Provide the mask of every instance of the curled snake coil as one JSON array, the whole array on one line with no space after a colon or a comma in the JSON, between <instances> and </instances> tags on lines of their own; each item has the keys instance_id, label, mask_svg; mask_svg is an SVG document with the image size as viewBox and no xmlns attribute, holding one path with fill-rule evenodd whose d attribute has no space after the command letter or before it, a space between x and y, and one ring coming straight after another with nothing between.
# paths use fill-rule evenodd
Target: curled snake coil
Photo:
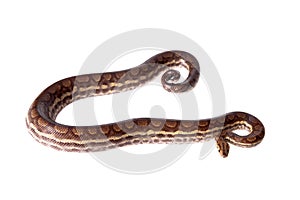
<instances>
[{"instance_id":1,"label":"curled snake coil","mask_svg":"<svg viewBox=\"0 0 300 200\"><path fill-rule=\"evenodd\" d=\"M27 128L34 139L43 144L58 150L74 152L102 151L132 144L153 143L191 143L215 139L219 152L222 157L227 157L229 152L229 143L242 147L253 147L260 143L264 137L265 131L263 124L253 115L243 112L232 112L211 119L191 120L160 119L158 118L140 118L130 119L114 123L89 126L73 126L61 124L55 121L57 116L62 109L69 104L77 100L89 97L105 95L131 90L140 86L151 80L155 77L163 73L161 80L162 85L168 92L184 92L193 88L198 81L200 74L200 69L199 64L195 57L188 53L183 51L168 51L156 55L152 57L139 66L121 71L80 75L67 78L59 81L46 88L34 101L30 107L26 119ZM187 78L182 82L178 82L181 73L172 69L175 67L185 67L189 72ZM247 130L250 134L241 136L235 133L234 130Z\"/></svg>"}]
</instances>

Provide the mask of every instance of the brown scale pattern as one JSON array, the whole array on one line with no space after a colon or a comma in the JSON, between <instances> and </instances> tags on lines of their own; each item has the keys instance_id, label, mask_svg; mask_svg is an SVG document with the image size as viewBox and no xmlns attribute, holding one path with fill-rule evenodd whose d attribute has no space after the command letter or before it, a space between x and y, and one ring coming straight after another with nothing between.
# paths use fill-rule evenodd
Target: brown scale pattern
<instances>
[{"instance_id":1,"label":"brown scale pattern","mask_svg":"<svg viewBox=\"0 0 300 200\"><path fill-rule=\"evenodd\" d=\"M60 124L55 121L57 115L67 105L77 100L88 97L115 93L133 89L142 85L160 74L164 72L161 80L163 86L167 91L176 92L184 92L194 87L198 81L200 68L198 62L191 54L181 51L169 51L154 56L142 64L136 67L122 71L82 75L67 78L53 84L47 88L35 99L30 108L27 115L26 124L31 135L39 142L58 150L82 152L91 151L101 151L132 144L153 143L190 143L208 140L215 138L220 152L221 156L226 157L229 152L229 143L243 147L251 147L260 143L264 136L264 126L257 118L247 113L241 112L232 112L215 118L199 120L186 120L143 118L131 119L115 123L91 126L72 126ZM185 67L189 72L188 77L182 83L177 83L178 72L168 70L174 67ZM245 129L249 131L249 134L245 136L240 136L234 133L234 130Z\"/></svg>"}]
</instances>

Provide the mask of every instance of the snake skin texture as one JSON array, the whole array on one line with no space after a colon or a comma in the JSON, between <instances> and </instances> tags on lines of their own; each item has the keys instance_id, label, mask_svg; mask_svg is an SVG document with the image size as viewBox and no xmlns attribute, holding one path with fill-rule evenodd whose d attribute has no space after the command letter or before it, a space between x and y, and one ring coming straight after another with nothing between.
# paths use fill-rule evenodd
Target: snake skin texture
<instances>
[{"instance_id":1,"label":"snake skin texture","mask_svg":"<svg viewBox=\"0 0 300 200\"><path fill-rule=\"evenodd\" d=\"M232 112L211 119L191 120L162 119L156 118L140 118L130 119L114 123L89 126L73 126L61 124L55 121L57 116L62 109L69 104L77 100L89 97L113 94L134 89L162 74L161 80L163 88L170 92L185 92L195 87L199 79L200 73L200 67L198 62L195 57L188 53L183 51L168 51L156 55L136 67L120 71L112 72L89 74L70 77L59 81L46 88L34 101L30 107L26 119L26 124L30 134L40 143L58 150L74 152L79 152L102 151L127 145L149 143L193 143L215 139L221 156L227 158L229 151L229 143L242 147L253 147L260 143L264 137L265 131L263 124L253 115L243 112ZM180 73L172 68L183 67L189 71L187 78L182 82L178 82L180 77ZM247 130L250 134L242 136L235 133L236 130Z\"/></svg>"}]
</instances>

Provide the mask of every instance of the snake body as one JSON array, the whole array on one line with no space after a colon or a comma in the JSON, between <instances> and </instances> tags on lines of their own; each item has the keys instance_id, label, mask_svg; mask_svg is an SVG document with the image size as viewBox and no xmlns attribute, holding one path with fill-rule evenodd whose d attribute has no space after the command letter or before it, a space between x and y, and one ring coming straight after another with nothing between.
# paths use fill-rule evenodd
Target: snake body
<instances>
[{"instance_id":1,"label":"snake body","mask_svg":"<svg viewBox=\"0 0 300 200\"><path fill-rule=\"evenodd\" d=\"M227 157L229 150L229 143L243 147L252 147L260 143L264 136L265 130L263 124L254 116L244 112L232 112L215 118L198 120L182 120L150 118L139 118L131 119L114 123L91 126L73 126L57 123L55 120L60 111L69 104L80 99L95 96L111 94L130 90L140 86L157 76L163 73L161 80L163 86L167 91L174 92L184 92L193 88L198 81L200 75L199 71L200 69L199 64L195 57L186 52L180 51L167 51L154 56L138 66L130 69L114 72L99 73L82 75L70 77L59 81L46 88L34 101L30 107L26 119L26 124L30 133L34 139L43 144L58 150L76 152L101 151L133 144L152 143L191 143L215 139L221 156ZM185 67L189 72L187 78L182 82L178 83L180 75L178 71L173 70L174 67ZM238 135L233 131L243 129L248 131L249 135L243 136Z\"/></svg>"}]
</instances>

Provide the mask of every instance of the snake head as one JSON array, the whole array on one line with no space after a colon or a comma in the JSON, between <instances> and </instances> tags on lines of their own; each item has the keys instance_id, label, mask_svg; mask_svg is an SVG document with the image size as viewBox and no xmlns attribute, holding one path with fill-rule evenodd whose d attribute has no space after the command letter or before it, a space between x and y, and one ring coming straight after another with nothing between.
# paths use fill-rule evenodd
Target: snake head
<instances>
[{"instance_id":1,"label":"snake head","mask_svg":"<svg viewBox=\"0 0 300 200\"><path fill-rule=\"evenodd\" d=\"M228 156L230 147L228 143L228 141L227 143L223 137L218 137L217 139L216 137L216 142L218 150L220 154L223 158L226 158Z\"/></svg>"}]
</instances>

